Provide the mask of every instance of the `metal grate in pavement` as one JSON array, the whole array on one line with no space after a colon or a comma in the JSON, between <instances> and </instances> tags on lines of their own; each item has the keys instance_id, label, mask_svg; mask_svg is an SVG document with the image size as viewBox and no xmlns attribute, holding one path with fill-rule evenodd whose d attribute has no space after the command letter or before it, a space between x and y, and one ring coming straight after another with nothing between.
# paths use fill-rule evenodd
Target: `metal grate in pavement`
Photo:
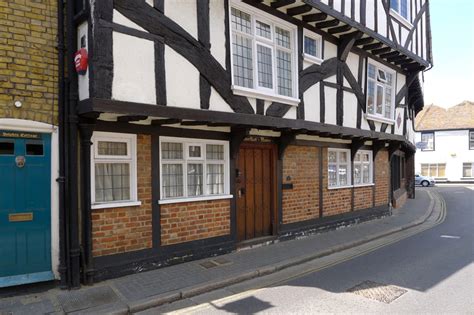
<instances>
[{"instance_id":1,"label":"metal grate in pavement","mask_svg":"<svg viewBox=\"0 0 474 315\"><path fill-rule=\"evenodd\" d=\"M376 300L388 304L392 302L407 292L407 290L393 285L386 285L378 283L371 281L365 281L347 290L349 292L362 296L366 298Z\"/></svg>"},{"instance_id":2,"label":"metal grate in pavement","mask_svg":"<svg viewBox=\"0 0 474 315\"><path fill-rule=\"evenodd\" d=\"M211 260L207 260L209 261L205 261L201 263L199 263L200 266L206 269L210 269L218 266L219 265Z\"/></svg>"}]
</instances>

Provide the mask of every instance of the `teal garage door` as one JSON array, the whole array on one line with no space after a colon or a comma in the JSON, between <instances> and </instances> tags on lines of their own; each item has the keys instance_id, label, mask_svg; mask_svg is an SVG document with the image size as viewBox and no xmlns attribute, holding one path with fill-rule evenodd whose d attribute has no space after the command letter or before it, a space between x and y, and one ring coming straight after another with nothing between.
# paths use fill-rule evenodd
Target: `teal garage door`
<instances>
[{"instance_id":1,"label":"teal garage door","mask_svg":"<svg viewBox=\"0 0 474 315\"><path fill-rule=\"evenodd\" d=\"M37 134L14 132L0 132L0 271L0 287L50 280L53 276L51 269L51 153L51 136L47 134ZM14 136L19 135L27 138L2 137L2 135Z\"/></svg>"}]
</instances>

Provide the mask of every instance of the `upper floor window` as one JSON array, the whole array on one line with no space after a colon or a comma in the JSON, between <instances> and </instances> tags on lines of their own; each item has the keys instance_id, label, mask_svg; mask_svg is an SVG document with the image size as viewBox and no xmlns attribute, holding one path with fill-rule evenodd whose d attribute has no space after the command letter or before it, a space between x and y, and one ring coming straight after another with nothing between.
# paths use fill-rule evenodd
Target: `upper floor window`
<instances>
[{"instance_id":1,"label":"upper floor window","mask_svg":"<svg viewBox=\"0 0 474 315\"><path fill-rule=\"evenodd\" d=\"M323 60L322 59L322 40L321 36L314 34L305 33L304 36L304 56L307 61L319 64L321 64Z\"/></svg>"},{"instance_id":2,"label":"upper floor window","mask_svg":"<svg viewBox=\"0 0 474 315\"><path fill-rule=\"evenodd\" d=\"M367 77L367 114L384 119L394 120L394 105L395 101L394 82L395 72L379 64L369 60Z\"/></svg>"},{"instance_id":3,"label":"upper floor window","mask_svg":"<svg viewBox=\"0 0 474 315\"><path fill-rule=\"evenodd\" d=\"M296 92L296 63L295 58L296 54L295 35L295 28L276 22L270 17L258 15L250 11L246 12L239 8L231 7L232 61L233 88L242 91L253 91L262 94L287 98L295 98Z\"/></svg>"},{"instance_id":4,"label":"upper floor window","mask_svg":"<svg viewBox=\"0 0 474 315\"><path fill-rule=\"evenodd\" d=\"M474 150L474 131L469 131L469 148L470 150Z\"/></svg>"},{"instance_id":5,"label":"upper floor window","mask_svg":"<svg viewBox=\"0 0 474 315\"><path fill-rule=\"evenodd\" d=\"M391 0L390 3L390 8L401 16L407 20L409 19L409 0Z\"/></svg>"},{"instance_id":6,"label":"upper floor window","mask_svg":"<svg viewBox=\"0 0 474 315\"><path fill-rule=\"evenodd\" d=\"M432 132L428 133L422 133L421 136L421 141L423 144L422 151L433 151L435 147L434 140L434 133Z\"/></svg>"}]
</instances>

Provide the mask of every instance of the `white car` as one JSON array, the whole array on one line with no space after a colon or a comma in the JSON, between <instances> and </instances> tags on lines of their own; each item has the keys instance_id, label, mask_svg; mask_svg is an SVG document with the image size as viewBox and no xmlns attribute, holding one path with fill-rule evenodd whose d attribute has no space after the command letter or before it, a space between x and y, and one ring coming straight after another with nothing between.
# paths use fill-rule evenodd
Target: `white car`
<instances>
[{"instance_id":1,"label":"white car","mask_svg":"<svg viewBox=\"0 0 474 315\"><path fill-rule=\"evenodd\" d=\"M421 174L415 174L415 185L420 185L424 187L433 186L435 185L435 181L432 177L420 175Z\"/></svg>"}]
</instances>

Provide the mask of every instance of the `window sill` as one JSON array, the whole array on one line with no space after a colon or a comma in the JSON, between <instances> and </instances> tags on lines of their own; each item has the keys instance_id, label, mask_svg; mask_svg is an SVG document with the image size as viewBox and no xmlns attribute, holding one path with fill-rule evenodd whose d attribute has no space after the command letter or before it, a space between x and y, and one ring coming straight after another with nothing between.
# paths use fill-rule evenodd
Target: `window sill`
<instances>
[{"instance_id":1,"label":"window sill","mask_svg":"<svg viewBox=\"0 0 474 315\"><path fill-rule=\"evenodd\" d=\"M324 60L320 58L306 54L304 54L304 61L315 64L320 65L324 62Z\"/></svg>"},{"instance_id":2,"label":"window sill","mask_svg":"<svg viewBox=\"0 0 474 315\"><path fill-rule=\"evenodd\" d=\"M474 177L461 177L461 180L474 180Z\"/></svg>"},{"instance_id":3,"label":"window sill","mask_svg":"<svg viewBox=\"0 0 474 315\"><path fill-rule=\"evenodd\" d=\"M123 201L125 202L106 203L97 203L92 205L91 208L92 209L100 209L115 208L124 207L141 206L142 202L140 201Z\"/></svg>"},{"instance_id":4,"label":"window sill","mask_svg":"<svg viewBox=\"0 0 474 315\"><path fill-rule=\"evenodd\" d=\"M384 117L374 115L370 114L365 114L365 118L368 120L371 120L380 122L385 123L390 125L394 125L395 124L395 120L386 118Z\"/></svg>"},{"instance_id":5,"label":"window sill","mask_svg":"<svg viewBox=\"0 0 474 315\"><path fill-rule=\"evenodd\" d=\"M278 102L294 106L296 106L300 103L300 99L268 93L261 91L242 87L233 85L232 87L233 93L233 94L243 96L255 98L259 98L267 100L272 101Z\"/></svg>"},{"instance_id":6,"label":"window sill","mask_svg":"<svg viewBox=\"0 0 474 315\"><path fill-rule=\"evenodd\" d=\"M160 200L159 199L158 204L169 204L180 203L189 202L208 201L213 200L232 199L234 195L214 195L216 196L212 196L192 197L184 198L170 199L166 199Z\"/></svg>"},{"instance_id":7,"label":"window sill","mask_svg":"<svg viewBox=\"0 0 474 315\"><path fill-rule=\"evenodd\" d=\"M352 185L348 185L344 186L336 186L328 187L328 191L329 190L344 189L351 188L354 186Z\"/></svg>"},{"instance_id":8,"label":"window sill","mask_svg":"<svg viewBox=\"0 0 474 315\"><path fill-rule=\"evenodd\" d=\"M374 183L370 183L368 184L358 184L354 185L354 188L364 187L368 187L376 185Z\"/></svg>"},{"instance_id":9,"label":"window sill","mask_svg":"<svg viewBox=\"0 0 474 315\"><path fill-rule=\"evenodd\" d=\"M398 21L398 22L402 24L410 30L413 28L413 25L406 19L397 12L392 9L390 9L390 15Z\"/></svg>"}]
</instances>

